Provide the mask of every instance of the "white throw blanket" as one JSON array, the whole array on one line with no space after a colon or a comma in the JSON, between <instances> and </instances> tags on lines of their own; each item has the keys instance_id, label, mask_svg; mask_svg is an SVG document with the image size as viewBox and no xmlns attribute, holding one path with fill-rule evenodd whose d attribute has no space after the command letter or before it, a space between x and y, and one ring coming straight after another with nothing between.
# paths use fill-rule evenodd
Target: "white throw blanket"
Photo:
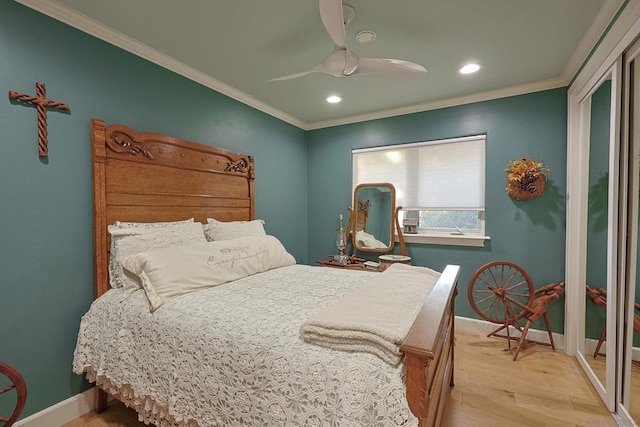
<instances>
[{"instance_id":1,"label":"white throw blanket","mask_svg":"<svg viewBox=\"0 0 640 427\"><path fill-rule=\"evenodd\" d=\"M386 270L364 285L347 294L341 299L315 313L300 329L302 337L308 342L339 350L368 352L376 355L392 365L397 365L403 356L398 347L404 340L424 302L439 278L441 273L427 268L410 266L403 264L393 264Z\"/></svg>"}]
</instances>

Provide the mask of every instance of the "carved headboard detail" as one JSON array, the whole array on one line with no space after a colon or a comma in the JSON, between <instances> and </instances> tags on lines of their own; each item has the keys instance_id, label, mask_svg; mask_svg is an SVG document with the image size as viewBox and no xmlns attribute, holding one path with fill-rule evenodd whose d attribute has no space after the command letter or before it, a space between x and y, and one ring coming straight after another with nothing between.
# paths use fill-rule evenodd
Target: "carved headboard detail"
<instances>
[{"instance_id":1,"label":"carved headboard detail","mask_svg":"<svg viewBox=\"0 0 640 427\"><path fill-rule=\"evenodd\" d=\"M116 221L149 222L181 220L191 218L206 224L206 218L215 218L223 221L255 219L253 186L254 180L254 162L252 157L244 154L235 154L227 150L151 132L139 133L128 127L118 124L106 126L103 120L91 119L91 131L94 198L94 232L96 297L109 290L108 268L110 237L106 227Z\"/></svg>"},{"instance_id":2,"label":"carved headboard detail","mask_svg":"<svg viewBox=\"0 0 640 427\"><path fill-rule=\"evenodd\" d=\"M133 155L141 154L151 160L156 160L145 146L139 141L134 140L132 135L115 129L106 140L107 146L115 152L122 153L129 153Z\"/></svg>"}]
</instances>

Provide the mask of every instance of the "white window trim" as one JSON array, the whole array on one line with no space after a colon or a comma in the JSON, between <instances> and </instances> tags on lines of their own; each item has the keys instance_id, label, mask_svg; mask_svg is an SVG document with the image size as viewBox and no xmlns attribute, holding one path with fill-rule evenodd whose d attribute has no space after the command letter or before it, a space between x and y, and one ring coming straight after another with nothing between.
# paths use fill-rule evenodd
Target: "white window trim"
<instances>
[{"instance_id":1,"label":"white window trim","mask_svg":"<svg viewBox=\"0 0 640 427\"><path fill-rule=\"evenodd\" d=\"M404 233L402 229L402 224L399 231L398 229L394 241L399 242L399 237L397 233L402 233L406 243L428 244L458 246L484 247L485 241L491 238L485 234L485 222L484 211L481 211L479 219L479 228L476 230L468 230L457 233L450 230L441 231L434 229L422 229L418 228L418 233Z\"/></svg>"},{"instance_id":2,"label":"white window trim","mask_svg":"<svg viewBox=\"0 0 640 427\"><path fill-rule=\"evenodd\" d=\"M486 241L491 239L489 236L477 234L471 234L455 235L444 233L437 233L423 234L403 234L403 236L405 243L427 244L436 245L464 246L473 247L484 247ZM395 235L395 241L399 243L399 236Z\"/></svg>"},{"instance_id":3,"label":"white window trim","mask_svg":"<svg viewBox=\"0 0 640 427\"><path fill-rule=\"evenodd\" d=\"M486 241L492 239L485 232L485 220L483 214L480 223L480 229L477 231L470 231L463 234L453 234L450 232L441 232L429 230L428 232L423 231L416 234L406 234L402 232L402 228L395 233L395 241L399 243L399 238L398 233L402 233L405 242L415 244L440 245L478 247L484 247ZM439 144L461 142L483 138L487 139L485 134L472 135L474 136L448 138L430 141L425 141L416 143L389 145L378 147L359 149L353 149L352 154L380 151L396 148L403 149L418 146Z\"/></svg>"}]
</instances>

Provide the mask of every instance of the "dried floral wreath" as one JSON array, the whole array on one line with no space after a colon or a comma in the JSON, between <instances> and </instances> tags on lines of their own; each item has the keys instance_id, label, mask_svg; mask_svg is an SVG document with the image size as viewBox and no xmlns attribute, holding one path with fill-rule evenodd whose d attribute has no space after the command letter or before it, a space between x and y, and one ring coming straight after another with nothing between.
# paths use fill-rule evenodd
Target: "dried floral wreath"
<instances>
[{"instance_id":1,"label":"dried floral wreath","mask_svg":"<svg viewBox=\"0 0 640 427\"><path fill-rule=\"evenodd\" d=\"M546 174L550 169L541 162L532 161L528 156L522 159L508 161L508 166L505 170L508 174L506 191L509 196L517 200L528 200L540 196L544 191L547 177Z\"/></svg>"}]
</instances>

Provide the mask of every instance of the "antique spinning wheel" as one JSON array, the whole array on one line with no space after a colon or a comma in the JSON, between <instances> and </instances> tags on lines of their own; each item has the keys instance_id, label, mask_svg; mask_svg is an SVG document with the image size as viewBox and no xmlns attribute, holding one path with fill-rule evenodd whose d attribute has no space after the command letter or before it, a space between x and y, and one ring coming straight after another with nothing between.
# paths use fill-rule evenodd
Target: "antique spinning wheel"
<instances>
[{"instance_id":1,"label":"antique spinning wheel","mask_svg":"<svg viewBox=\"0 0 640 427\"><path fill-rule=\"evenodd\" d=\"M525 270L513 263L506 261L493 261L482 266L476 271L470 280L468 288L468 296L471 307L481 318L491 322L504 325L490 335L511 325L519 329L518 320L527 315L527 308L533 300L535 295L533 281Z\"/></svg>"},{"instance_id":2,"label":"antique spinning wheel","mask_svg":"<svg viewBox=\"0 0 640 427\"><path fill-rule=\"evenodd\" d=\"M24 407L27 394L26 385L23 378L15 369L8 365L0 362L0 379L0 395L15 389L17 394L15 408L12 413L8 418L0 415L0 422L5 423L3 427L11 427L18 418ZM6 383L1 377L3 375L9 379L10 385L5 387L1 386Z\"/></svg>"}]
</instances>

